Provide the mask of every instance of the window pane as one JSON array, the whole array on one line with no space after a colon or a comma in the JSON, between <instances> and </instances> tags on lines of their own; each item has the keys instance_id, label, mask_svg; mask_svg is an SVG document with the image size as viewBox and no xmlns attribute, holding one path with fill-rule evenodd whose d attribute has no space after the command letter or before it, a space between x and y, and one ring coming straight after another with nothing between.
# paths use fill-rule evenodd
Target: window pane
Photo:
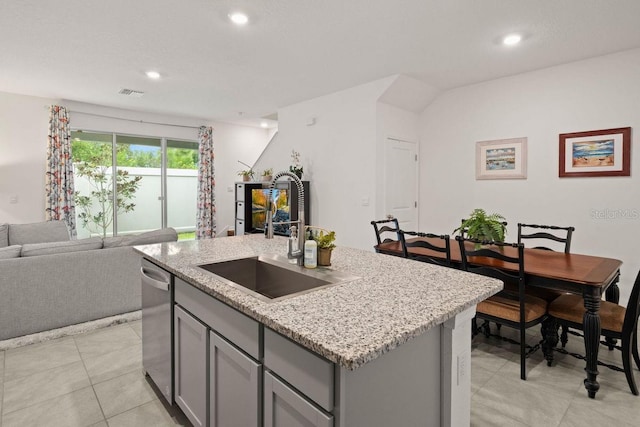
<instances>
[{"instance_id":1,"label":"window pane","mask_svg":"<svg viewBox=\"0 0 640 427\"><path fill-rule=\"evenodd\" d=\"M116 135L117 163L117 197L118 201L117 220L117 231L118 235L144 232L162 227L161 172L161 140L157 138L140 137Z\"/></svg>"},{"instance_id":2,"label":"window pane","mask_svg":"<svg viewBox=\"0 0 640 427\"><path fill-rule=\"evenodd\" d=\"M197 185L198 143L190 141L167 140L167 225L174 228L178 231L180 240L195 239L196 206L197 202Z\"/></svg>"},{"instance_id":3,"label":"window pane","mask_svg":"<svg viewBox=\"0 0 640 427\"><path fill-rule=\"evenodd\" d=\"M93 133L80 131L72 131L72 157L74 165L74 177L77 231L78 238L84 238L97 235L104 236L111 235L113 231L113 215L112 148L112 134Z\"/></svg>"}]
</instances>

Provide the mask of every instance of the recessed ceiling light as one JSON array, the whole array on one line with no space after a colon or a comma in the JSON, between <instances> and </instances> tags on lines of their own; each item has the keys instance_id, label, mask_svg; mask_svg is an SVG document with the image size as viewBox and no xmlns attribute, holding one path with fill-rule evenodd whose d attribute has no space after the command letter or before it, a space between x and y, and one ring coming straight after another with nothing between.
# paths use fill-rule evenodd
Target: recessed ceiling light
<instances>
[{"instance_id":1,"label":"recessed ceiling light","mask_svg":"<svg viewBox=\"0 0 640 427\"><path fill-rule=\"evenodd\" d=\"M243 13L237 12L235 13L229 14L229 18L234 24L239 25L244 25L248 23L248 16Z\"/></svg>"},{"instance_id":2,"label":"recessed ceiling light","mask_svg":"<svg viewBox=\"0 0 640 427\"><path fill-rule=\"evenodd\" d=\"M148 71L145 73L148 78L153 79L159 79L161 76L159 72L155 71Z\"/></svg>"},{"instance_id":3,"label":"recessed ceiling light","mask_svg":"<svg viewBox=\"0 0 640 427\"><path fill-rule=\"evenodd\" d=\"M268 128L269 124L269 123L265 121L261 121L260 126L263 128Z\"/></svg>"},{"instance_id":4,"label":"recessed ceiling light","mask_svg":"<svg viewBox=\"0 0 640 427\"><path fill-rule=\"evenodd\" d=\"M521 42L522 38L522 36L518 34L512 34L505 36L503 39L503 44L509 46L517 45L517 44Z\"/></svg>"}]
</instances>

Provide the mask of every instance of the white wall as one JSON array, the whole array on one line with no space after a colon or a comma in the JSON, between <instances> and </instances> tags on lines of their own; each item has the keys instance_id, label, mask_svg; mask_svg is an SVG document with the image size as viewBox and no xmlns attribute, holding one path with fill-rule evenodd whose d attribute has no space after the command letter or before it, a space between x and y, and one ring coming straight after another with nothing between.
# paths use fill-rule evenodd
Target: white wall
<instances>
[{"instance_id":1,"label":"white wall","mask_svg":"<svg viewBox=\"0 0 640 427\"><path fill-rule=\"evenodd\" d=\"M197 140L197 129L156 124L140 123L139 120L188 126L212 125L214 129L213 137L215 149L217 218L218 230L222 230L226 225L234 226L234 193L227 191L237 179L237 172L241 167L236 160L252 164L268 142L268 130L259 128L225 123L212 122L204 119L162 115L111 108L65 100L61 101L0 92L0 171L0 222L19 223L35 222L44 220L44 184L48 123L48 110L45 106L55 103L65 106L71 111L70 118L72 127L86 130L116 132L129 134ZM99 114L135 120L129 121L93 116L81 113ZM20 201L16 204L8 204L11 195L17 195Z\"/></svg>"},{"instance_id":2,"label":"white wall","mask_svg":"<svg viewBox=\"0 0 640 427\"><path fill-rule=\"evenodd\" d=\"M370 249L372 244L372 229L369 223L375 216L376 192L376 168L377 120L376 103L378 98L390 84L390 78L377 81L286 107L278 110L279 128L278 137L267 148L255 166L258 171L271 166L275 171L288 170L291 160L291 149L300 151L304 172L303 180L310 180L312 224L336 231L338 245ZM370 199L367 207L362 204L362 198ZM311 119L315 119L315 124L308 125Z\"/></svg>"},{"instance_id":3,"label":"white wall","mask_svg":"<svg viewBox=\"0 0 640 427\"><path fill-rule=\"evenodd\" d=\"M626 302L640 264L635 248L640 229L640 215L632 218L594 219L593 211L624 210L640 212L640 158L637 154L640 124L640 83L640 50L633 50L501 79L448 91L426 108L421 117L421 156L422 182L420 195L421 215L420 224L424 231L450 233L473 208L482 207L489 211L503 214L509 222L507 240L516 241L518 222L576 226L571 251L621 259L623 263L621 284L621 302ZM558 178L559 133L632 126L632 154L631 177L577 178ZM528 178L524 180L475 181L475 142L479 141L514 137L528 137Z\"/></svg>"},{"instance_id":4,"label":"white wall","mask_svg":"<svg viewBox=\"0 0 640 427\"><path fill-rule=\"evenodd\" d=\"M46 147L48 128L48 110L46 106L56 102L55 100L35 97L23 96L0 92L0 223L26 223L44 220L45 198L44 188L45 182ZM17 195L17 203L13 204L8 200Z\"/></svg>"}]
</instances>

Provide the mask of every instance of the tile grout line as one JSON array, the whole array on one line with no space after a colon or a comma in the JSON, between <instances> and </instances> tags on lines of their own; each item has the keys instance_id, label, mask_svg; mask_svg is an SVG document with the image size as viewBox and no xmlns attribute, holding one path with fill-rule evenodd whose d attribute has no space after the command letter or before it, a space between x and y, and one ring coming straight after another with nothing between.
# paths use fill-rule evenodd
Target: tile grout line
<instances>
[{"instance_id":1,"label":"tile grout line","mask_svg":"<svg viewBox=\"0 0 640 427\"><path fill-rule=\"evenodd\" d=\"M86 365L76 341L75 337L72 337L75 346L78 353L89 382L92 391L102 415L102 420L100 421L104 421L107 422L106 419L103 409L92 382L87 369Z\"/></svg>"}]
</instances>

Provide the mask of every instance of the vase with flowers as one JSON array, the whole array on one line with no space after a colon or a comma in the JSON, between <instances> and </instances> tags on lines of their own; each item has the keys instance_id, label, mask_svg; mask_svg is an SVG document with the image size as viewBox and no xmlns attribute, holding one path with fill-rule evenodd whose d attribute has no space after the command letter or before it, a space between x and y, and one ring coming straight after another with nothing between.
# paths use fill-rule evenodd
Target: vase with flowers
<instances>
[{"instance_id":1,"label":"vase with flowers","mask_svg":"<svg viewBox=\"0 0 640 427\"><path fill-rule=\"evenodd\" d=\"M292 165L290 165L289 170L290 172L294 174L300 179L302 179L303 169L303 168L300 161L300 153L294 150L292 150L291 158L292 160Z\"/></svg>"}]
</instances>

